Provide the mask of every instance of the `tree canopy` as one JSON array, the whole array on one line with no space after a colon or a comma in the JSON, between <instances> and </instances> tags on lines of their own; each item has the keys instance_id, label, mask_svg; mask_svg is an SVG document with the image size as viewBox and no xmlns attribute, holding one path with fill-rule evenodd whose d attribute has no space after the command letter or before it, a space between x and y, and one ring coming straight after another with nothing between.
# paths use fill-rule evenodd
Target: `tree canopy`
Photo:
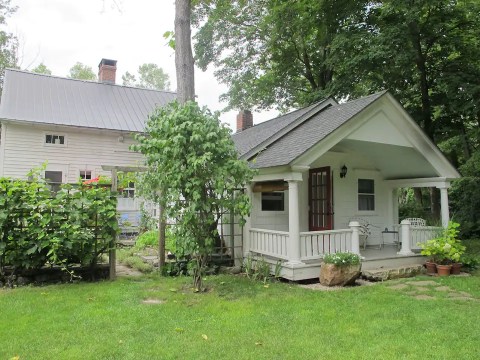
<instances>
[{"instance_id":1,"label":"tree canopy","mask_svg":"<svg viewBox=\"0 0 480 360\"><path fill-rule=\"evenodd\" d=\"M0 30L0 93L3 86L4 72L5 68L17 68L18 58L17 50L18 48L18 39L11 33L9 33L4 30ZM11 5L11 0L0 0L0 25L6 25L6 18L15 12L17 8Z\"/></svg>"},{"instance_id":2,"label":"tree canopy","mask_svg":"<svg viewBox=\"0 0 480 360\"><path fill-rule=\"evenodd\" d=\"M31 70L31 72L42 74L51 75L52 73L52 72L44 63L40 63L40 64L36 66L36 67Z\"/></svg>"},{"instance_id":3,"label":"tree canopy","mask_svg":"<svg viewBox=\"0 0 480 360\"><path fill-rule=\"evenodd\" d=\"M85 65L80 62L78 62L70 68L69 73L67 77L74 79L85 80L90 80L94 81L98 79L96 75L90 66Z\"/></svg>"},{"instance_id":4,"label":"tree canopy","mask_svg":"<svg viewBox=\"0 0 480 360\"><path fill-rule=\"evenodd\" d=\"M138 81L135 75L127 71L122 77L123 85L129 86L133 86L142 88L160 90L169 90L170 84L169 78L168 74L164 72L164 70L157 65L153 63L146 63L139 66L138 71Z\"/></svg>"}]
</instances>

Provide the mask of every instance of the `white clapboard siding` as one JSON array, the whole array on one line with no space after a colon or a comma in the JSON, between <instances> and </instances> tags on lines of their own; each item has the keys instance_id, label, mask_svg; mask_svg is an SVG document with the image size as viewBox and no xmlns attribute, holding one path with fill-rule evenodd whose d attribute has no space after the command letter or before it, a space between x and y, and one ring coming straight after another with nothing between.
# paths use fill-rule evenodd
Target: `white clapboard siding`
<instances>
[{"instance_id":1,"label":"white clapboard siding","mask_svg":"<svg viewBox=\"0 0 480 360\"><path fill-rule=\"evenodd\" d=\"M40 166L43 162L48 161L47 169L55 170L60 169L65 172L63 181L73 183L78 181L80 170L91 170L93 178L99 175L110 175L109 173L101 170L102 165L131 166L142 166L143 159L142 155L129 150L129 146L134 143L132 136L115 131L87 129L68 127L20 125L9 123L6 125L5 137L2 141L4 146L3 169L3 176L18 178L24 178L31 169ZM66 145L44 145L46 133L66 135Z\"/></svg>"}]
</instances>

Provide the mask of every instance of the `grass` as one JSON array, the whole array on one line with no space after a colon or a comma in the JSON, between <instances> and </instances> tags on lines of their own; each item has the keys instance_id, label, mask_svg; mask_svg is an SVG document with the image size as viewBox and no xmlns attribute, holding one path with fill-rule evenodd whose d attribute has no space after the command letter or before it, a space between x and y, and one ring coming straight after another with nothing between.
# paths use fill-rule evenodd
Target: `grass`
<instances>
[{"instance_id":1,"label":"grass","mask_svg":"<svg viewBox=\"0 0 480 360\"><path fill-rule=\"evenodd\" d=\"M418 300L404 292L390 289L391 283L327 292L314 291L286 283L263 284L238 276L208 277L206 283L210 289L207 293L195 294L190 291L190 278L163 278L151 275L138 278L126 278L111 282L71 284L0 290L0 359L9 359L17 355L21 359L284 359L442 359L477 359L480 340L480 277L434 279L456 290L467 292L477 300L463 301L450 299L442 295L432 300ZM143 304L145 299L156 300L158 304Z\"/></svg>"}]
</instances>

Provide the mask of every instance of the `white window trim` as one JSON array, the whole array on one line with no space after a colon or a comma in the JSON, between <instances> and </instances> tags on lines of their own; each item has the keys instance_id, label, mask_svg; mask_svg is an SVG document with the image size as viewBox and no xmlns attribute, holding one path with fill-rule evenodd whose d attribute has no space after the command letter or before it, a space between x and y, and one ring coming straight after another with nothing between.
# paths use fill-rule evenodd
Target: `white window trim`
<instances>
[{"instance_id":1,"label":"white window trim","mask_svg":"<svg viewBox=\"0 0 480 360\"><path fill-rule=\"evenodd\" d=\"M378 209L377 204L377 180L374 178L366 176L361 176L363 177L358 177L356 183L357 188L356 189L356 211L358 215L377 215L378 211L377 210ZM359 207L359 195L373 195L374 197L374 208L375 210L360 210ZM358 180L372 180L374 185L374 190L373 194L361 193L359 193L358 188Z\"/></svg>"},{"instance_id":2,"label":"white window trim","mask_svg":"<svg viewBox=\"0 0 480 360\"><path fill-rule=\"evenodd\" d=\"M258 204L259 214L264 215L282 215L287 213L288 207L288 192L284 190L283 192L284 194L284 210L262 210L262 194L264 193L258 193L260 194L258 198ZM280 192L278 191L271 191L274 192Z\"/></svg>"},{"instance_id":3,"label":"white window trim","mask_svg":"<svg viewBox=\"0 0 480 360\"><path fill-rule=\"evenodd\" d=\"M53 131L45 131L44 133L43 131L43 136L42 141L44 146L49 147L67 147L68 142L68 138L66 134L64 133L60 133ZM52 144L46 143L46 136L49 135L64 136L64 144Z\"/></svg>"},{"instance_id":4,"label":"white window trim","mask_svg":"<svg viewBox=\"0 0 480 360\"><path fill-rule=\"evenodd\" d=\"M79 172L79 176L78 176L82 181L86 181L90 180L90 179L86 179L82 178L81 173L82 172L90 172L91 179L95 178L94 173L94 171L89 169L80 169Z\"/></svg>"}]
</instances>

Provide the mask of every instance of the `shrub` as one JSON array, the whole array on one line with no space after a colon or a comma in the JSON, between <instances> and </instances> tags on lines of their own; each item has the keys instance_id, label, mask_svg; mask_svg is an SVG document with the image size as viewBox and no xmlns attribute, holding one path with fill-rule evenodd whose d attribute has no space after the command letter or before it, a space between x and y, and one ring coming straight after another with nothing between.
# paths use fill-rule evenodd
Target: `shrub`
<instances>
[{"instance_id":1,"label":"shrub","mask_svg":"<svg viewBox=\"0 0 480 360\"><path fill-rule=\"evenodd\" d=\"M440 263L459 262L461 257L465 251L465 247L458 238L460 224L451 221L448 226L444 231L442 236L428 241L424 244L419 244L420 249L422 247L421 254L427 256L434 262Z\"/></svg>"},{"instance_id":2,"label":"shrub","mask_svg":"<svg viewBox=\"0 0 480 360\"><path fill-rule=\"evenodd\" d=\"M359 255L353 253L345 252L336 252L338 253L330 254L326 254L323 259L325 264L333 264L337 266L343 266L356 265L360 264L360 259Z\"/></svg>"}]
</instances>

